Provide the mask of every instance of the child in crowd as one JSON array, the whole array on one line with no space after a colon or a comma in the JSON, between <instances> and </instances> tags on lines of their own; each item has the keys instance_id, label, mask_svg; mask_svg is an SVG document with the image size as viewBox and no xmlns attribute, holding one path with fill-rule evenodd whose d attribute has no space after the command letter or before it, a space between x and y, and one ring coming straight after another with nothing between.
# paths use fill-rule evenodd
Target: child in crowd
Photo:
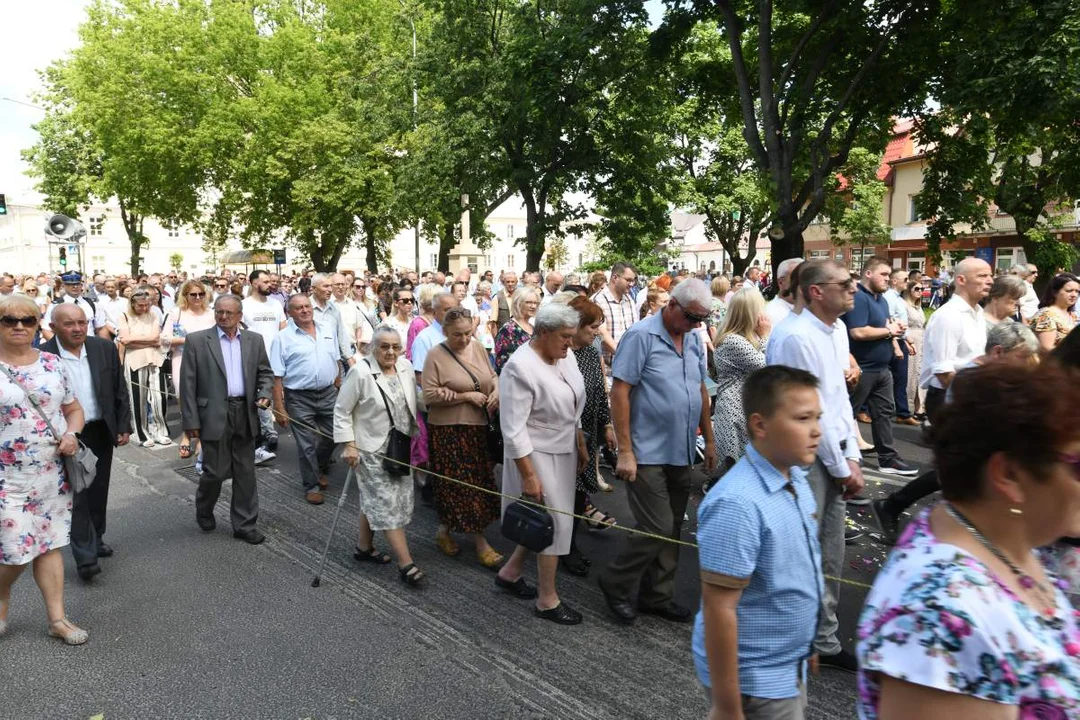
<instances>
[{"instance_id":1,"label":"child in crowd","mask_svg":"<svg viewBox=\"0 0 1080 720\"><path fill-rule=\"evenodd\" d=\"M802 720L807 705L806 672L809 665L816 671L812 647L824 587L814 497L801 467L813 463L821 436L819 421L821 413L817 379L808 372L784 366L769 366L750 374L743 388L743 405L750 442L744 455L708 493L698 510L698 538L702 585L702 605L694 623L693 648L698 676L713 700L710 718L786 718Z\"/></svg>"}]
</instances>

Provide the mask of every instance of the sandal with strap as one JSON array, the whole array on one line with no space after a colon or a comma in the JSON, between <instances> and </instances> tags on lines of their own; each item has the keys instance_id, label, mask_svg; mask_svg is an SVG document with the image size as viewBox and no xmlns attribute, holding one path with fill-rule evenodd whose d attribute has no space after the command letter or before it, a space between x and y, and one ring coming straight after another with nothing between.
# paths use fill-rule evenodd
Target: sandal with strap
<instances>
[{"instance_id":1,"label":"sandal with strap","mask_svg":"<svg viewBox=\"0 0 1080 720\"><path fill-rule=\"evenodd\" d=\"M482 553L477 554L478 561L485 568L496 570L500 567L504 560L504 556L493 549L489 548Z\"/></svg>"},{"instance_id":2,"label":"sandal with strap","mask_svg":"<svg viewBox=\"0 0 1080 720\"><path fill-rule=\"evenodd\" d=\"M418 586L424 578L425 574L413 562L403 567L399 568L399 573L403 582L411 586Z\"/></svg>"},{"instance_id":3,"label":"sandal with strap","mask_svg":"<svg viewBox=\"0 0 1080 720\"><path fill-rule=\"evenodd\" d=\"M191 457L192 453L192 449L190 445L185 443L178 445L178 451L180 459L187 459Z\"/></svg>"},{"instance_id":4,"label":"sandal with strap","mask_svg":"<svg viewBox=\"0 0 1080 720\"><path fill-rule=\"evenodd\" d=\"M65 617L49 623L49 627L48 634L50 637L62 639L65 644L72 646L80 645L86 643L88 639L88 632L76 626Z\"/></svg>"},{"instance_id":5,"label":"sandal with strap","mask_svg":"<svg viewBox=\"0 0 1080 720\"><path fill-rule=\"evenodd\" d=\"M392 558L388 555L381 553L373 547L365 549L356 546L354 554L354 559L361 562L369 562L377 564L387 564L391 562Z\"/></svg>"},{"instance_id":6,"label":"sandal with strap","mask_svg":"<svg viewBox=\"0 0 1080 720\"><path fill-rule=\"evenodd\" d=\"M602 531L617 524L617 520L612 516L608 515L590 503L585 509L583 516L589 518L587 524L592 530Z\"/></svg>"},{"instance_id":7,"label":"sandal with strap","mask_svg":"<svg viewBox=\"0 0 1080 720\"><path fill-rule=\"evenodd\" d=\"M437 532L435 540L440 550L447 556L454 557L460 554L460 547L447 533L446 535L438 533Z\"/></svg>"}]
</instances>

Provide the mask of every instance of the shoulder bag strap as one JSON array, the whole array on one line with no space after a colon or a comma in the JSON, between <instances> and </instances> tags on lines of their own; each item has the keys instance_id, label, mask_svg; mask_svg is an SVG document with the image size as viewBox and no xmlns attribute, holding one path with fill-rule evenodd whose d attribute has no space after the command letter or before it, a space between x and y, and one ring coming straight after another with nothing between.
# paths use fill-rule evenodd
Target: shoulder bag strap
<instances>
[{"instance_id":1,"label":"shoulder bag strap","mask_svg":"<svg viewBox=\"0 0 1080 720\"><path fill-rule=\"evenodd\" d=\"M392 429L396 429L391 410L390 409L387 396L377 381L378 377L372 369L369 361L365 358L365 363L367 363L375 385L383 399L385 408L387 412L390 424Z\"/></svg>"},{"instance_id":2,"label":"shoulder bag strap","mask_svg":"<svg viewBox=\"0 0 1080 720\"><path fill-rule=\"evenodd\" d=\"M474 390L477 392L481 392L481 385L476 377L461 360L457 355L450 350L443 342L439 346L443 348L462 368L469 376L474 385Z\"/></svg>"},{"instance_id":3,"label":"shoulder bag strap","mask_svg":"<svg viewBox=\"0 0 1080 720\"><path fill-rule=\"evenodd\" d=\"M60 435L57 431L36 399L8 368L0 363L0 370L18 387L22 390L33 408L45 423L50 431L58 441L62 439Z\"/></svg>"}]
</instances>

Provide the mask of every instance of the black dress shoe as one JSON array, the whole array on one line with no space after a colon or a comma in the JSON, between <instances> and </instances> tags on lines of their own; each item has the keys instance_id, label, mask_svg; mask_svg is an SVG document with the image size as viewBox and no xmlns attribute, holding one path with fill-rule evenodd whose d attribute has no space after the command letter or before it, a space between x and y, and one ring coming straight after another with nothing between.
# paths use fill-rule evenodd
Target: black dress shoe
<instances>
[{"instance_id":1,"label":"black dress shoe","mask_svg":"<svg viewBox=\"0 0 1080 720\"><path fill-rule=\"evenodd\" d=\"M575 625L581 623L583 618L581 613L569 607L561 601L556 607L545 610L541 610L538 608L534 608L534 614L540 618L549 620L562 625Z\"/></svg>"},{"instance_id":2,"label":"black dress shoe","mask_svg":"<svg viewBox=\"0 0 1080 720\"><path fill-rule=\"evenodd\" d=\"M651 607L639 606L640 612L653 615L672 622L683 623L691 622L694 618L694 613L689 609L672 602L670 602L665 605Z\"/></svg>"},{"instance_id":3,"label":"black dress shoe","mask_svg":"<svg viewBox=\"0 0 1080 720\"><path fill-rule=\"evenodd\" d=\"M101 573L101 567L96 563L92 565L82 566L77 567L77 572L81 580L88 582L95 576Z\"/></svg>"},{"instance_id":4,"label":"black dress shoe","mask_svg":"<svg viewBox=\"0 0 1080 720\"><path fill-rule=\"evenodd\" d=\"M240 539L250 544L255 545L262 543L265 539L265 535L258 529L252 529L245 531L234 531L233 535L235 539Z\"/></svg>"},{"instance_id":5,"label":"black dress shoe","mask_svg":"<svg viewBox=\"0 0 1080 720\"><path fill-rule=\"evenodd\" d=\"M496 574L495 581L496 586L522 599L531 599L537 597L537 592L535 588L531 586L521 577L514 581L507 581Z\"/></svg>"},{"instance_id":6,"label":"black dress shoe","mask_svg":"<svg viewBox=\"0 0 1080 720\"><path fill-rule=\"evenodd\" d=\"M102 541L99 545L97 552L97 557L112 557L114 554L114 550L107 544Z\"/></svg>"},{"instance_id":7,"label":"black dress shoe","mask_svg":"<svg viewBox=\"0 0 1080 720\"><path fill-rule=\"evenodd\" d=\"M632 625L636 620L637 614L633 606L627 600L618 598L610 594L605 587L601 579L598 584L608 606L619 623L626 625Z\"/></svg>"},{"instance_id":8,"label":"black dress shoe","mask_svg":"<svg viewBox=\"0 0 1080 720\"><path fill-rule=\"evenodd\" d=\"M841 650L840 652L832 655L819 654L819 662L821 667L830 667L851 673L856 673L858 670L858 663L856 657L845 650Z\"/></svg>"},{"instance_id":9,"label":"black dress shoe","mask_svg":"<svg viewBox=\"0 0 1080 720\"><path fill-rule=\"evenodd\" d=\"M212 517L197 517L197 522L201 530L205 532L213 531L216 527L216 522L215 518L211 516Z\"/></svg>"}]
</instances>

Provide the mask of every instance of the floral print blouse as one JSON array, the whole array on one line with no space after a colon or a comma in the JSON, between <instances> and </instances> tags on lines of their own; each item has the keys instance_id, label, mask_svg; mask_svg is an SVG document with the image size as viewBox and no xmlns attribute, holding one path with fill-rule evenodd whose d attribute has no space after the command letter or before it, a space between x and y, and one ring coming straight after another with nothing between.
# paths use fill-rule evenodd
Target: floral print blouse
<instances>
[{"instance_id":1,"label":"floral print blouse","mask_svg":"<svg viewBox=\"0 0 1080 720\"><path fill-rule=\"evenodd\" d=\"M1059 313L1048 307L1044 307L1031 320L1032 330L1037 334L1047 332L1055 332L1054 342L1055 346L1062 341L1076 325L1077 317L1071 310L1067 311L1067 320Z\"/></svg>"},{"instance_id":2,"label":"floral print blouse","mask_svg":"<svg viewBox=\"0 0 1080 720\"><path fill-rule=\"evenodd\" d=\"M1056 581L1057 609L1052 617L1041 616L1024 603L983 563L958 547L938 541L929 526L930 508L910 523L870 591L858 628L859 685L858 711L863 720L877 720L881 674L919 685L1019 707L1019 720L1054 720L1080 717L1080 636L1076 614Z\"/></svg>"}]
</instances>

